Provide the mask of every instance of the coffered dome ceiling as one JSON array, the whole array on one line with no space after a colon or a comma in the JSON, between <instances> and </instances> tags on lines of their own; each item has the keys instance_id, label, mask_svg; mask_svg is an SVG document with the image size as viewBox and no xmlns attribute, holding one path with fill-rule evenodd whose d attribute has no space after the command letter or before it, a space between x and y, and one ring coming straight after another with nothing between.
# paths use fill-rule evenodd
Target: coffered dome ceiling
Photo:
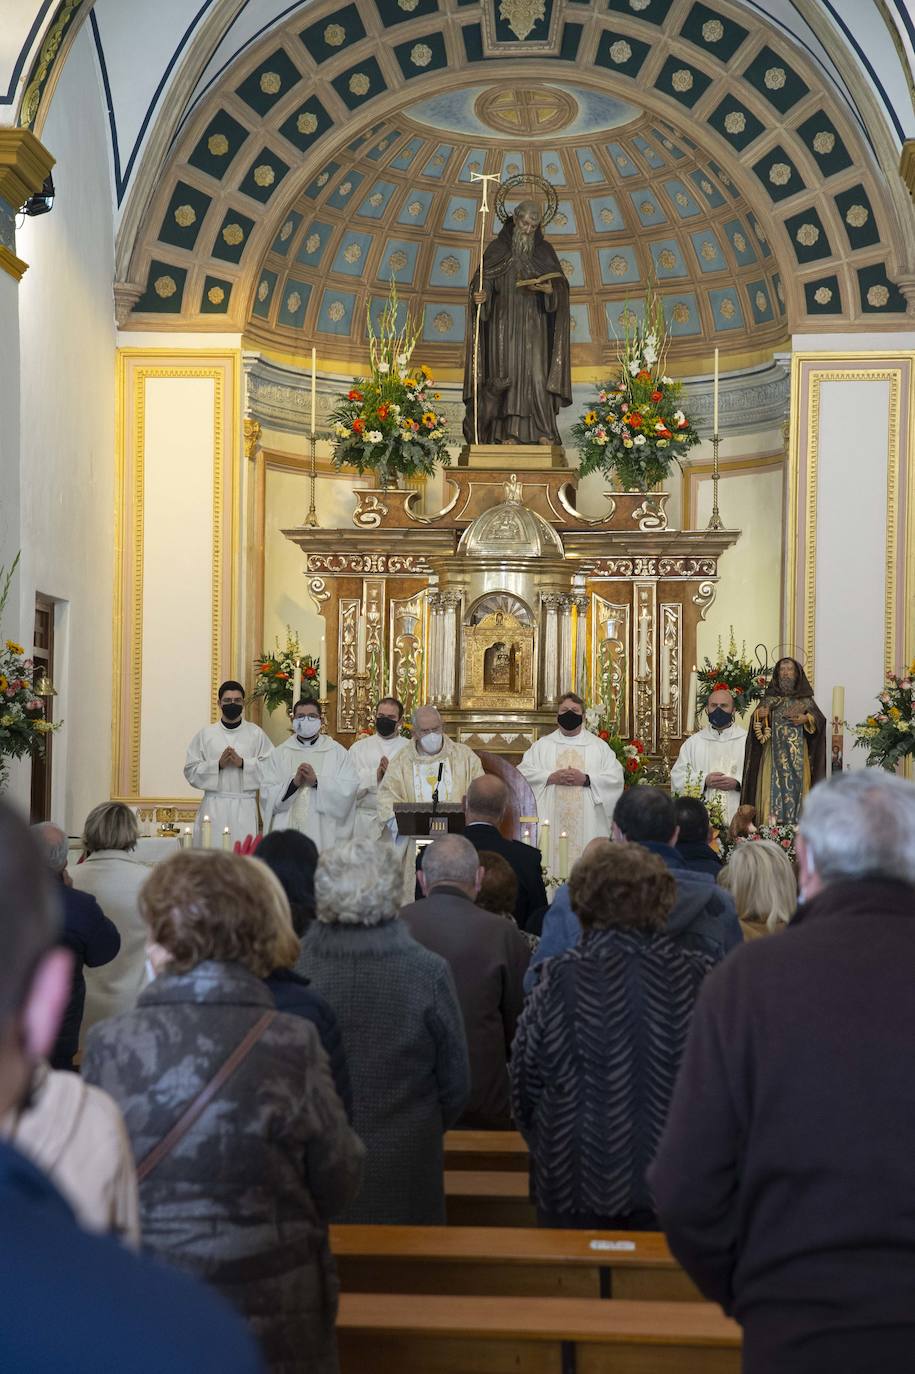
<instances>
[{"instance_id":1,"label":"coffered dome ceiling","mask_svg":"<svg viewBox=\"0 0 915 1374\"><path fill-rule=\"evenodd\" d=\"M259 39L197 98L139 225L129 263L130 326L241 328L257 343L293 353L314 342L327 359L364 357L367 311L379 312L393 277L401 300L421 322L424 356L453 366L465 335L469 280L478 256L480 190L473 173L536 174L555 186L559 208L547 231L570 282L575 364L592 366L606 360L629 312L638 314L648 281L656 280L679 354L706 354L711 341L731 351L774 346L792 329L878 324L907 310L896 278L907 273L905 234L865 131L808 58L738 6L678 0L609 0L608 5L462 3L458 0L357 0L345 5L311 5Z\"/></svg>"}]
</instances>

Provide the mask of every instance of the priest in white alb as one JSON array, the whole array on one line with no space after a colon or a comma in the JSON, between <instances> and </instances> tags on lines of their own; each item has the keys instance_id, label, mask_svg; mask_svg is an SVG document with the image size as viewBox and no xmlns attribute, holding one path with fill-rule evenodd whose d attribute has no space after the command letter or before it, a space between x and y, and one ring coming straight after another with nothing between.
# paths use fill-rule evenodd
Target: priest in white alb
<instances>
[{"instance_id":1,"label":"priest in white alb","mask_svg":"<svg viewBox=\"0 0 915 1374\"><path fill-rule=\"evenodd\" d=\"M409 742L400 732L403 710L402 703L395 697L385 697L378 702L375 713L374 733L356 740L349 750L349 757L359 776L359 786L356 796L354 837L377 839L380 833L377 802L378 789L390 763Z\"/></svg>"},{"instance_id":2,"label":"priest in white alb","mask_svg":"<svg viewBox=\"0 0 915 1374\"><path fill-rule=\"evenodd\" d=\"M610 836L614 806L624 787L623 770L613 750L596 735L586 729L584 722L584 703L579 695L569 692L558 702L557 729L536 741L522 758L518 769L532 787L540 822L549 821L549 853L544 856L548 871L559 876L560 864L560 836L566 834L567 863L570 868L591 839Z\"/></svg>"},{"instance_id":3,"label":"priest in white alb","mask_svg":"<svg viewBox=\"0 0 915 1374\"><path fill-rule=\"evenodd\" d=\"M295 704L293 712L293 736L274 750L267 767L265 830L297 829L313 841L320 852L352 836L355 799L359 782L357 773L345 748L328 735L321 733L321 708L315 700L303 699Z\"/></svg>"},{"instance_id":4,"label":"priest in white alb","mask_svg":"<svg viewBox=\"0 0 915 1374\"><path fill-rule=\"evenodd\" d=\"M747 731L734 721L735 705L733 696L725 683L715 684L706 704L707 723L697 732L684 741L676 761L671 770L671 793L677 795L700 788L704 801L720 796L726 821L730 822L740 805L740 780L743 774Z\"/></svg>"},{"instance_id":5,"label":"priest in white alb","mask_svg":"<svg viewBox=\"0 0 915 1374\"><path fill-rule=\"evenodd\" d=\"M193 829L195 846L221 847L223 834L227 828L232 843L259 833L258 790L263 784L265 766L274 750L269 738L258 725L242 720L246 693L241 683L230 679L220 686L217 696L221 719L199 730L188 747L184 775L189 785L204 792ZM209 822L208 828L203 825L206 817Z\"/></svg>"},{"instance_id":6,"label":"priest in white alb","mask_svg":"<svg viewBox=\"0 0 915 1374\"><path fill-rule=\"evenodd\" d=\"M412 738L390 763L378 788L377 809L380 836L387 830L401 850L404 873L404 901L413 901L415 885L415 847L412 841L399 836L393 808L397 802L431 802L436 791L440 802L461 802L471 782L484 771L477 755L468 747L444 736L442 716L434 706L424 704L415 711L412 718Z\"/></svg>"}]
</instances>

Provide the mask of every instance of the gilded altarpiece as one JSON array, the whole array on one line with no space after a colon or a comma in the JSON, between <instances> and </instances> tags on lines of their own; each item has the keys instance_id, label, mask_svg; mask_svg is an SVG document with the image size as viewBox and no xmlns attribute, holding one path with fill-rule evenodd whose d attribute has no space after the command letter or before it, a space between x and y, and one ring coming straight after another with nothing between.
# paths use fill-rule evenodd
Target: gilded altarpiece
<instances>
[{"instance_id":1,"label":"gilded altarpiece","mask_svg":"<svg viewBox=\"0 0 915 1374\"><path fill-rule=\"evenodd\" d=\"M574 477L565 469L524 468L521 452L515 469L473 467L448 470L444 509L432 515L420 512L417 491L360 490L351 528L330 530L302 527L284 531L303 551L305 580L313 602L326 621L327 671L337 690L329 705L332 730L345 744L370 724L378 696L394 693L409 711L424 700L438 704L450 734L473 746L517 758L537 736L554 728L557 700L570 688L603 710L606 722L625 737L638 736L655 755L666 748L672 753L694 724L684 718L689 672L696 658L696 630L714 600L720 555L739 537L735 531L669 529L662 496L607 493L605 514L591 519L576 511Z\"/></svg>"}]
</instances>

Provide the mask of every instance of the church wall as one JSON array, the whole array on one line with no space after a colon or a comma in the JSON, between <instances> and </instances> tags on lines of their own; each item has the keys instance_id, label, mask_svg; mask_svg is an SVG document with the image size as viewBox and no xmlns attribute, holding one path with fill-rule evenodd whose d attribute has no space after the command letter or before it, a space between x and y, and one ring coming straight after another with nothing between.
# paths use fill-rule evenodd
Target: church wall
<instances>
[{"instance_id":1,"label":"church wall","mask_svg":"<svg viewBox=\"0 0 915 1374\"><path fill-rule=\"evenodd\" d=\"M886 672L903 670L915 654L915 453L912 406L915 359L912 334L878 336L880 347L862 350L860 335L797 338L792 381L792 431L788 481L786 615L787 637L797 642L823 707L828 711L832 686L845 686L845 718L854 725L872 711ZM846 764L864 766L864 750L850 751L846 741Z\"/></svg>"},{"instance_id":2,"label":"church wall","mask_svg":"<svg viewBox=\"0 0 915 1374\"><path fill-rule=\"evenodd\" d=\"M9 567L20 547L20 343L18 294L21 289L12 275L0 270L0 486L3 496L0 506L0 566ZM24 632L19 616L18 583L12 590L2 627L4 637L20 637Z\"/></svg>"},{"instance_id":3,"label":"church wall","mask_svg":"<svg viewBox=\"0 0 915 1374\"><path fill-rule=\"evenodd\" d=\"M113 560L114 355L112 194L103 96L86 25L76 38L55 91L41 138L54 157L55 204L50 214L26 221L18 234L18 249L30 265L19 289L21 355L21 527L17 534L22 553L18 634L30 645L36 590L57 599L54 715L65 722L54 740L53 815L72 832L79 830L88 809L109 795L111 732L111 575ZM20 771L15 794L27 804L28 769ZM5 630L12 634L15 609Z\"/></svg>"}]
</instances>

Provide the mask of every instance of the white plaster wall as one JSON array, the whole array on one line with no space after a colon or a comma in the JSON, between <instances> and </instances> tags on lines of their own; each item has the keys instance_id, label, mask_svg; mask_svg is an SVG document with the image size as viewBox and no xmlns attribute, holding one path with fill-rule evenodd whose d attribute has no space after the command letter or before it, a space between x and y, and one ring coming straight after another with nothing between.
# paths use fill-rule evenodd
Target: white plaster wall
<instances>
[{"instance_id":1,"label":"white plaster wall","mask_svg":"<svg viewBox=\"0 0 915 1374\"><path fill-rule=\"evenodd\" d=\"M20 347L18 293L21 288L7 272L0 272L0 482L3 495L0 505L0 565L9 568L20 546L20 484L19 461L20 433ZM3 624L0 628L11 638L21 634L17 589L13 588Z\"/></svg>"},{"instance_id":2,"label":"white plaster wall","mask_svg":"<svg viewBox=\"0 0 915 1374\"><path fill-rule=\"evenodd\" d=\"M213 568L214 381L208 378L150 378L146 384L144 470L143 647L140 770L139 794L149 797L178 797L189 791L182 774L188 741L211 719L211 653L214 591Z\"/></svg>"},{"instance_id":3,"label":"white plaster wall","mask_svg":"<svg viewBox=\"0 0 915 1374\"><path fill-rule=\"evenodd\" d=\"M113 537L114 401L113 239L107 138L102 91L86 25L77 35L55 92L41 139L55 158L56 201L51 214L25 222L18 239L20 255L31 265L20 286L21 400L22 566L19 633L31 644L35 590L59 599L55 712L65 723L55 740L53 798L55 819L76 832L89 809L110 795Z\"/></svg>"},{"instance_id":4,"label":"white plaster wall","mask_svg":"<svg viewBox=\"0 0 915 1374\"><path fill-rule=\"evenodd\" d=\"M846 690L846 719L853 723L866 719L884 682L884 610L886 574L887 462L889 431L888 409L889 383L884 381L822 383L820 398L819 456L817 478L815 648L815 687L821 707L829 714L832 686L843 685ZM852 750L847 740L846 764L863 768L867 754L862 750ZM867 477L863 480L861 460L868 454Z\"/></svg>"},{"instance_id":5,"label":"white plaster wall","mask_svg":"<svg viewBox=\"0 0 915 1374\"><path fill-rule=\"evenodd\" d=\"M286 642L287 626L298 635L304 654L319 655L324 620L316 612L308 593L304 557L300 548L280 532L300 524L308 509L309 492L307 477L296 472L268 468L265 481L264 569L264 644L259 648L271 650L277 639L282 646ZM322 527L331 528L347 524L334 509L350 486L343 480L318 478L316 506ZM262 724L269 736L278 744L289 735L288 722L279 710L271 716L265 710Z\"/></svg>"},{"instance_id":6,"label":"white plaster wall","mask_svg":"<svg viewBox=\"0 0 915 1374\"><path fill-rule=\"evenodd\" d=\"M783 470L776 468L768 471L722 475L719 486L719 506L726 528L741 530L739 541L720 558L717 594L706 620L698 626L698 654L700 662L706 656L715 662L719 636L726 651L732 625L739 649L744 640L749 657L753 660L757 643L765 645L771 659L780 641L780 615L783 527ZM700 479L694 504L696 528L706 527L712 511L712 479Z\"/></svg>"}]
</instances>

